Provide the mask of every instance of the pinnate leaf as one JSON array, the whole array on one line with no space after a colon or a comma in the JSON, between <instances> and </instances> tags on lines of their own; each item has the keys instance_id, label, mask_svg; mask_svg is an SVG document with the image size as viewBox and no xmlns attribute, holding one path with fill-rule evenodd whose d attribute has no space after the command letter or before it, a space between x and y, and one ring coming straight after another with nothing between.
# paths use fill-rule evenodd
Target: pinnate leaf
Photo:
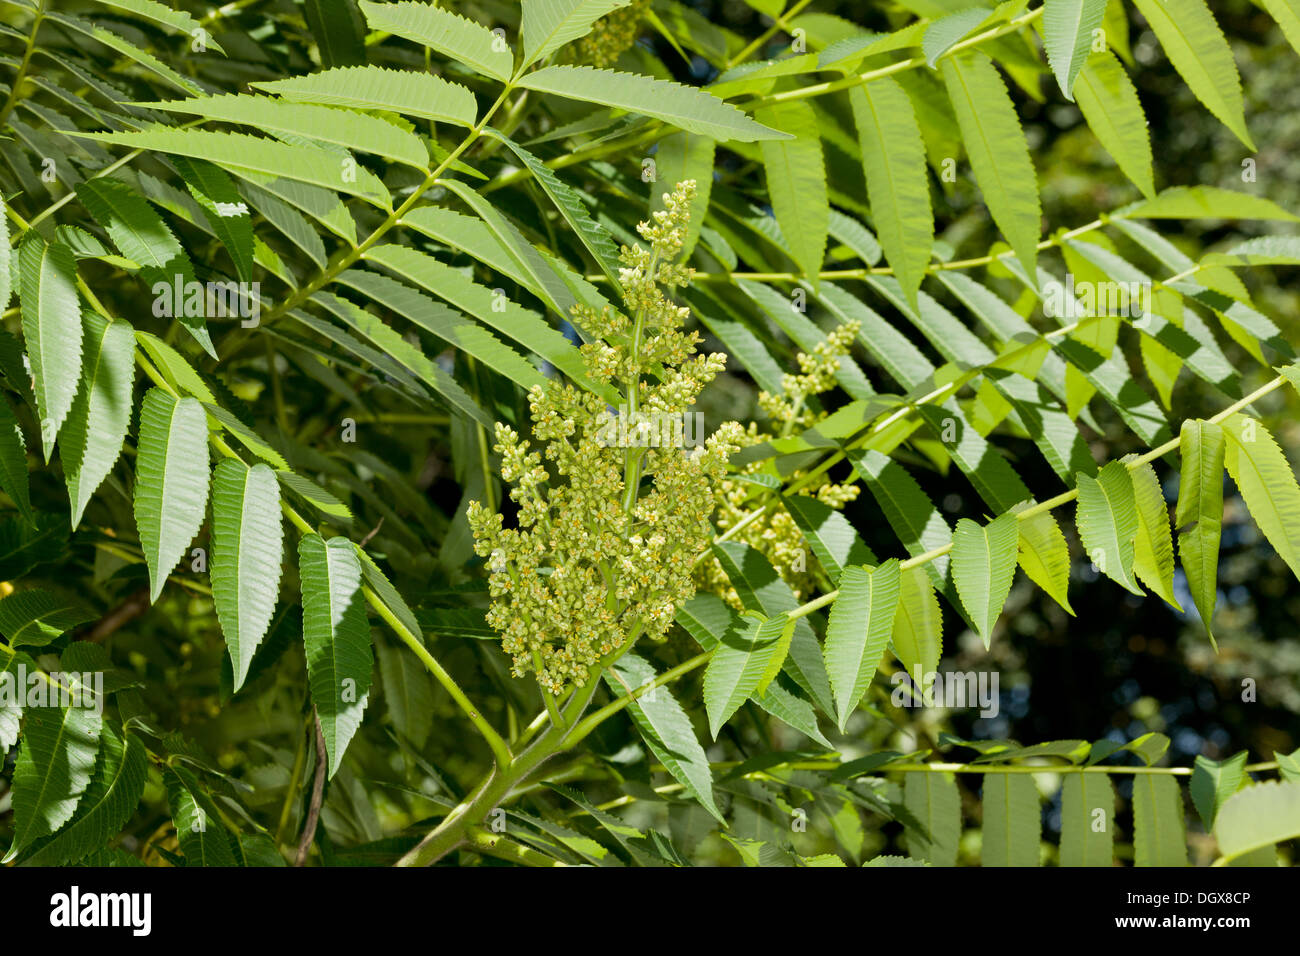
<instances>
[{"instance_id":1,"label":"pinnate leaf","mask_svg":"<svg viewBox=\"0 0 1300 956\"><path fill-rule=\"evenodd\" d=\"M224 460L214 470L212 494L212 541L211 574L214 603L231 658L235 692L242 686L256 649L265 635L275 609L281 572L282 538L279 485L273 470L262 462L249 467L236 460Z\"/></svg>"},{"instance_id":2,"label":"pinnate leaf","mask_svg":"<svg viewBox=\"0 0 1300 956\"><path fill-rule=\"evenodd\" d=\"M147 391L141 407L134 498L134 510L141 543L150 575L150 600L156 602L168 577L201 527L205 515L209 485L207 416L200 401L192 398L176 398L159 388Z\"/></svg>"},{"instance_id":3,"label":"pinnate leaf","mask_svg":"<svg viewBox=\"0 0 1300 956\"><path fill-rule=\"evenodd\" d=\"M1081 541L1090 559L1097 569L1133 593L1142 595L1132 575L1136 536L1138 532L1137 504L1128 468L1120 462L1110 462L1100 470L1096 479L1083 474L1078 474L1078 492L1076 521Z\"/></svg>"},{"instance_id":4,"label":"pinnate leaf","mask_svg":"<svg viewBox=\"0 0 1300 956\"><path fill-rule=\"evenodd\" d=\"M874 568L853 565L845 569L839 580L839 593L830 612L824 648L826 667L837 707L838 727L843 730L850 715L854 711L879 667L891 634L899 601L900 572L898 559L891 559Z\"/></svg>"},{"instance_id":5,"label":"pinnate leaf","mask_svg":"<svg viewBox=\"0 0 1300 956\"><path fill-rule=\"evenodd\" d=\"M351 542L340 536L327 541L314 534L306 534L299 541L299 568L302 587L303 625L310 688L325 741L330 778L338 771L344 752L359 727L365 708L372 677L373 659L362 590L362 567Z\"/></svg>"},{"instance_id":6,"label":"pinnate leaf","mask_svg":"<svg viewBox=\"0 0 1300 956\"><path fill-rule=\"evenodd\" d=\"M1012 513L1007 513L982 526L969 519L961 519L953 532L952 577L965 608L987 648L990 644L992 632L1012 584L1017 563L1019 536L1018 518Z\"/></svg>"}]
</instances>

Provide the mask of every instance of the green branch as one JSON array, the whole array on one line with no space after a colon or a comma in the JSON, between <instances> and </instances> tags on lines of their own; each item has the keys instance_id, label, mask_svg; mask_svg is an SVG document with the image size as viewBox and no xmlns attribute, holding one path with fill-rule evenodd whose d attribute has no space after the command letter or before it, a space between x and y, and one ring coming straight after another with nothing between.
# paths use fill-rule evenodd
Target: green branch
<instances>
[{"instance_id":1,"label":"green branch","mask_svg":"<svg viewBox=\"0 0 1300 956\"><path fill-rule=\"evenodd\" d=\"M696 281L720 281L743 280L770 282L796 282L814 277L810 274L787 272L745 272L741 271L703 272L695 271L691 277ZM927 263L924 272L931 275L945 271L961 271L989 265L996 261L1014 259L1015 251L1008 249L1000 253L960 260ZM838 281L862 280L872 276L893 276L895 270L889 266L874 266L866 268L823 270L815 274L816 279ZM1041 252L1057 247L1069 240L1099 229L1110 221L1106 215L1084 225L1040 241L1035 248ZM585 275L586 280L592 282L608 282L609 278L601 272ZM1189 273L1184 273L1162 281L1165 286L1184 277Z\"/></svg>"},{"instance_id":2,"label":"green branch","mask_svg":"<svg viewBox=\"0 0 1300 956\"><path fill-rule=\"evenodd\" d=\"M775 103L819 96L859 86L873 80L929 65L925 56L917 56L858 74L854 74L838 80L809 85L764 96L742 104L742 108L750 110ZM944 55L951 55L985 42L1015 31L1031 23L1043 14L1045 8L1041 6L1010 20L1006 23L963 40L953 45Z\"/></svg>"},{"instance_id":3,"label":"green branch","mask_svg":"<svg viewBox=\"0 0 1300 956\"><path fill-rule=\"evenodd\" d=\"M562 867L568 864L555 860L536 850L511 841L499 834L487 831L480 827L472 827L467 830L467 842L470 849L480 854L532 867Z\"/></svg>"},{"instance_id":4,"label":"green branch","mask_svg":"<svg viewBox=\"0 0 1300 956\"><path fill-rule=\"evenodd\" d=\"M799 0L794 5L777 16L772 24L766 31L740 51L733 57L728 58L723 69L731 69L765 46L778 32L788 31L790 20L808 6L811 0Z\"/></svg>"}]
</instances>

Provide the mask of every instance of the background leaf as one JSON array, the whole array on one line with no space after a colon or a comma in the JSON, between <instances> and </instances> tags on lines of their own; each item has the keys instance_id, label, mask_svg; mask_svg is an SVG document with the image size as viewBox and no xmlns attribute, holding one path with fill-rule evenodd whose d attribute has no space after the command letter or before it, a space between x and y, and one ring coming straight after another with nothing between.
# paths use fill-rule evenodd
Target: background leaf
<instances>
[{"instance_id":1,"label":"background leaf","mask_svg":"<svg viewBox=\"0 0 1300 956\"><path fill-rule=\"evenodd\" d=\"M255 464L250 468L233 459L220 462L214 471L212 493L213 512L211 574L214 602L231 659L235 692L242 686L255 653L271 621L278 595L282 555L279 487L273 471L265 464Z\"/></svg>"},{"instance_id":2,"label":"background leaf","mask_svg":"<svg viewBox=\"0 0 1300 956\"><path fill-rule=\"evenodd\" d=\"M134 501L135 517L150 576L150 600L156 602L168 578L202 525L206 509L209 481L207 443L207 419L201 404L193 398L176 399L161 389L155 388L147 392L141 406Z\"/></svg>"},{"instance_id":3,"label":"background leaf","mask_svg":"<svg viewBox=\"0 0 1300 956\"><path fill-rule=\"evenodd\" d=\"M339 770L344 752L356 732L366 706L373 665L369 631L361 593L362 569L350 542L338 536L327 541L309 533L299 540L299 566L303 592L303 631L311 690L325 741L331 779Z\"/></svg>"}]
</instances>

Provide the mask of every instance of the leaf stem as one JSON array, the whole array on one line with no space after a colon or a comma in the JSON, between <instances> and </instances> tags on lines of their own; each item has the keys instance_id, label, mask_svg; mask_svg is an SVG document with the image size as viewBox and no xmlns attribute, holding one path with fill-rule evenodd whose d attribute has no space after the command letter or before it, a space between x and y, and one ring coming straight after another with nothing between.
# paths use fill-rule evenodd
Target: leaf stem
<instances>
[{"instance_id":1,"label":"leaf stem","mask_svg":"<svg viewBox=\"0 0 1300 956\"><path fill-rule=\"evenodd\" d=\"M926 56L917 56L858 74L850 75L838 80L804 86L767 95L744 103L742 108L750 110L775 103L819 96L858 86L874 80L927 65ZM1044 11L1044 7L1040 6L1002 24L954 44L944 56L951 55L979 44L1015 31L1037 19Z\"/></svg>"},{"instance_id":2,"label":"leaf stem","mask_svg":"<svg viewBox=\"0 0 1300 956\"><path fill-rule=\"evenodd\" d=\"M811 274L784 272L746 272L740 271L706 272L695 271L692 280L715 281L745 280L767 282L796 282L811 278ZM950 271L962 271L988 265L1015 255L1009 248L1004 252L960 260L927 263L924 271L928 274ZM871 276L894 276L894 268L887 266L872 266L864 268L823 270L815 274L817 279L846 281L866 279ZM1040 241L1035 248L1041 252L1059 246L1068 240L1101 228L1108 220L1103 217L1063 233ZM585 275L588 282L608 282L609 278L600 272ZM1185 273L1163 280L1166 285L1191 273Z\"/></svg>"},{"instance_id":3,"label":"leaf stem","mask_svg":"<svg viewBox=\"0 0 1300 956\"><path fill-rule=\"evenodd\" d=\"M775 18L773 24L762 34L735 55L727 60L725 64L725 69L730 69L745 60L754 53L764 47L779 32L788 30L788 21L808 6L811 0L799 0L789 9L784 11Z\"/></svg>"},{"instance_id":4,"label":"leaf stem","mask_svg":"<svg viewBox=\"0 0 1300 956\"><path fill-rule=\"evenodd\" d=\"M400 859L397 865L403 867L428 866L467 842L473 829L479 826L490 812L547 759L569 746L567 739L571 732L563 726L552 726L507 767L495 767L472 793L455 808L419 844ZM599 686L599 669L594 669L588 682L576 690L564 707L564 721L571 728L591 701Z\"/></svg>"},{"instance_id":5,"label":"leaf stem","mask_svg":"<svg viewBox=\"0 0 1300 956\"><path fill-rule=\"evenodd\" d=\"M509 768L514 759L509 747L497 731L489 724L480 711L469 699L454 679L430 653L425 647L422 641L407 628L380 597L367 585L363 585L363 593L369 603L404 643L410 648L444 688L484 738L492 752L497 765L502 770Z\"/></svg>"}]
</instances>

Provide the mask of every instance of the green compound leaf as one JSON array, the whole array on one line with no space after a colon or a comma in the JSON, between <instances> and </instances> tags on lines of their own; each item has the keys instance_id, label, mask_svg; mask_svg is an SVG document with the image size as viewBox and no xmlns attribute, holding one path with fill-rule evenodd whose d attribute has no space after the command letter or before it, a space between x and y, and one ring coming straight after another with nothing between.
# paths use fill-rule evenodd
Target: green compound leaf
<instances>
[{"instance_id":1,"label":"green compound leaf","mask_svg":"<svg viewBox=\"0 0 1300 956\"><path fill-rule=\"evenodd\" d=\"M351 542L341 536L325 541L316 534L306 534L299 542L299 566L302 588L303 630L310 687L325 741L331 779L338 770L346 748L359 727L367 702L367 695L372 679L373 660L362 589L362 567Z\"/></svg>"},{"instance_id":2,"label":"green compound leaf","mask_svg":"<svg viewBox=\"0 0 1300 956\"><path fill-rule=\"evenodd\" d=\"M237 865L228 831L211 801L192 772L184 767L173 764L166 767L163 774L171 813L177 836L187 867L233 867Z\"/></svg>"},{"instance_id":3,"label":"green compound leaf","mask_svg":"<svg viewBox=\"0 0 1300 956\"><path fill-rule=\"evenodd\" d=\"M1076 78L1088 59L1093 40L1093 31L1101 27L1108 0L1044 0L1043 27L1045 53L1061 90L1067 99L1074 100L1073 90Z\"/></svg>"},{"instance_id":4,"label":"green compound leaf","mask_svg":"<svg viewBox=\"0 0 1300 956\"><path fill-rule=\"evenodd\" d=\"M830 213L825 164L818 118L812 107L803 101L789 101L761 108L755 112L755 118L765 125L792 135L791 139L762 141L760 148L772 208L793 259L804 275L816 286L825 255Z\"/></svg>"},{"instance_id":5,"label":"green compound leaf","mask_svg":"<svg viewBox=\"0 0 1300 956\"><path fill-rule=\"evenodd\" d=\"M498 294L492 289L474 282L461 271L417 250L394 244L375 246L366 253L367 259L437 295L525 348L539 355L588 390L598 392L599 388L587 378L580 352L541 316Z\"/></svg>"},{"instance_id":6,"label":"green compound leaf","mask_svg":"<svg viewBox=\"0 0 1300 956\"><path fill-rule=\"evenodd\" d=\"M917 293L929 262L933 235L933 223L924 145L911 102L904 90L893 79L886 77L852 89L849 94L859 141L871 209L880 244L908 301L917 309Z\"/></svg>"},{"instance_id":7,"label":"green compound leaf","mask_svg":"<svg viewBox=\"0 0 1300 956\"><path fill-rule=\"evenodd\" d=\"M1099 773L1071 773L1065 775L1062 787L1062 815L1060 849L1060 865L1068 867L1109 867L1113 865L1115 793L1109 777Z\"/></svg>"},{"instance_id":8,"label":"green compound leaf","mask_svg":"<svg viewBox=\"0 0 1300 956\"><path fill-rule=\"evenodd\" d=\"M197 95L200 91L196 84L167 65L156 57L124 39L118 34L83 18L52 11L46 8L45 19L57 23L69 30L75 31L107 47L123 57L131 60L153 75L188 94ZM120 93L111 97L116 100ZM61 65L67 65L65 61L61 61Z\"/></svg>"},{"instance_id":9,"label":"green compound leaf","mask_svg":"<svg viewBox=\"0 0 1300 956\"><path fill-rule=\"evenodd\" d=\"M76 529L90 500L119 459L130 424L135 367L134 357L135 339L131 326L125 322L108 320L88 311L84 316L84 357L80 386L64 425L60 443L60 453L71 506L71 525Z\"/></svg>"},{"instance_id":10,"label":"green compound leaf","mask_svg":"<svg viewBox=\"0 0 1300 956\"><path fill-rule=\"evenodd\" d=\"M35 525L35 514L32 509L30 498L30 487L26 455L26 442L20 425L8 401L0 398L0 486L14 502L23 516L31 523Z\"/></svg>"},{"instance_id":11,"label":"green compound leaf","mask_svg":"<svg viewBox=\"0 0 1300 956\"><path fill-rule=\"evenodd\" d=\"M1074 90L1078 105L1088 124L1102 145L1132 182L1151 200L1155 195L1152 167L1152 150L1144 111L1133 83L1116 57L1107 50L1093 55L1082 70Z\"/></svg>"},{"instance_id":12,"label":"green compound leaf","mask_svg":"<svg viewBox=\"0 0 1300 956\"><path fill-rule=\"evenodd\" d=\"M84 706L88 701L69 698L68 702L79 706L34 706L27 708L23 726L23 743L15 765L12 782L13 842L3 862L8 862L36 840L54 833L72 818L94 772L102 726L102 716L98 707ZM48 689L51 700L84 694L77 674L64 674L58 687Z\"/></svg>"},{"instance_id":13,"label":"green compound leaf","mask_svg":"<svg viewBox=\"0 0 1300 956\"><path fill-rule=\"evenodd\" d=\"M1039 844L1041 836L1041 817L1037 787L1031 776L1007 773L990 773L983 776L981 865L985 867L1037 866L1039 862Z\"/></svg>"},{"instance_id":14,"label":"green compound leaf","mask_svg":"<svg viewBox=\"0 0 1300 956\"><path fill-rule=\"evenodd\" d=\"M422 750L433 727L434 715L433 711L434 691L431 675L414 655L384 643L376 642L373 647L376 653L385 701L395 727L417 751Z\"/></svg>"},{"instance_id":15,"label":"green compound leaf","mask_svg":"<svg viewBox=\"0 0 1300 956\"><path fill-rule=\"evenodd\" d=\"M619 282L620 259L618 249L611 235L592 215L582 201L580 193L560 179L545 163L507 137L489 128L484 132L506 145L524 163L579 239L591 254L602 271L616 286Z\"/></svg>"},{"instance_id":16,"label":"green compound leaf","mask_svg":"<svg viewBox=\"0 0 1300 956\"><path fill-rule=\"evenodd\" d=\"M324 514L340 519L344 522L350 522L353 516L348 506L316 483L291 471L277 470L277 478L283 485Z\"/></svg>"},{"instance_id":17,"label":"green compound leaf","mask_svg":"<svg viewBox=\"0 0 1300 956\"><path fill-rule=\"evenodd\" d=\"M845 567L856 564L878 564L877 559L843 514L812 496L796 494L783 498L785 508L804 536L813 553L832 582L837 582Z\"/></svg>"},{"instance_id":18,"label":"green compound leaf","mask_svg":"<svg viewBox=\"0 0 1300 956\"><path fill-rule=\"evenodd\" d=\"M415 614L397 589L374 561L360 546L356 546L355 551L361 563L364 583L377 595L406 629L413 635L418 637L424 630ZM484 612L471 609L460 609L462 613L477 614L481 621ZM495 636L496 632L488 628L489 633Z\"/></svg>"},{"instance_id":19,"label":"green compound leaf","mask_svg":"<svg viewBox=\"0 0 1300 956\"><path fill-rule=\"evenodd\" d=\"M1275 751L1275 759L1279 765L1279 769L1282 779L1300 784L1300 748L1289 754L1285 754L1279 751Z\"/></svg>"},{"instance_id":20,"label":"green compound leaf","mask_svg":"<svg viewBox=\"0 0 1300 956\"><path fill-rule=\"evenodd\" d=\"M1132 569L1135 552L1134 542L1139 526L1133 483L1128 468L1120 462L1110 462L1100 470L1096 479L1083 474L1078 475L1078 497L1076 521L1081 541L1090 559L1096 568L1136 595L1144 594L1133 579Z\"/></svg>"},{"instance_id":21,"label":"green compound leaf","mask_svg":"<svg viewBox=\"0 0 1300 956\"><path fill-rule=\"evenodd\" d=\"M168 28L187 38L196 39L201 31L204 45L211 48L225 56L225 51L209 32L203 30L200 21L196 20L187 12L173 9L156 0L100 0L101 5L117 9Z\"/></svg>"},{"instance_id":22,"label":"green compound leaf","mask_svg":"<svg viewBox=\"0 0 1300 956\"><path fill-rule=\"evenodd\" d=\"M1233 220L1300 221L1299 217L1287 211L1271 200L1247 193L1210 186L1181 186L1164 189L1153 199L1145 200L1123 209L1124 218L1180 219L1219 218Z\"/></svg>"},{"instance_id":23,"label":"green compound leaf","mask_svg":"<svg viewBox=\"0 0 1300 956\"><path fill-rule=\"evenodd\" d=\"M583 66L550 66L523 76L517 83L521 87L574 99L613 107L660 119L681 129L721 141L753 142L763 140L788 138L785 134L759 124L735 107L700 89L650 77Z\"/></svg>"},{"instance_id":24,"label":"green compound leaf","mask_svg":"<svg viewBox=\"0 0 1300 956\"><path fill-rule=\"evenodd\" d=\"M427 166L428 154L417 138L386 121L350 112L355 109L384 110L464 127L474 126L477 106L470 90L429 74L370 66L341 67L303 76L250 84L296 104L350 108L338 117L338 126L330 132L311 133L315 117L326 115L311 109L275 111L270 102L248 97L184 101L150 106L190 111L187 107L198 104L195 112L220 114L211 118L237 117L226 120L254 126L263 114L281 130L338 143L348 148L375 152L418 167Z\"/></svg>"},{"instance_id":25,"label":"green compound leaf","mask_svg":"<svg viewBox=\"0 0 1300 956\"><path fill-rule=\"evenodd\" d=\"M367 57L365 43L366 30L364 22L353 0L304 0L304 13L312 35L316 40L322 66L329 67L365 63Z\"/></svg>"},{"instance_id":26,"label":"green compound leaf","mask_svg":"<svg viewBox=\"0 0 1300 956\"><path fill-rule=\"evenodd\" d=\"M892 630L900 595L900 572L898 559L891 559L872 569L854 565L845 569L839 580L839 593L830 612L824 648L826 667L835 699L839 729L843 731L849 717L856 708L879 667Z\"/></svg>"},{"instance_id":27,"label":"green compound leaf","mask_svg":"<svg viewBox=\"0 0 1300 956\"><path fill-rule=\"evenodd\" d=\"M0 580L14 581L24 575L34 567L58 560L65 555L68 541L68 532L65 524L59 516L46 512L36 512L36 524L32 525L16 514L0 517Z\"/></svg>"},{"instance_id":28,"label":"green compound leaf","mask_svg":"<svg viewBox=\"0 0 1300 956\"><path fill-rule=\"evenodd\" d=\"M241 281L252 283L256 241L251 217L232 178L221 168L205 161L183 157L173 157L173 163L181 175L190 194L202 209L208 225L230 255ZM279 223L286 224L298 215L291 210L284 212L284 205L272 197L266 208L275 210L268 219L280 212ZM310 230L303 221L303 227Z\"/></svg>"},{"instance_id":29,"label":"green compound leaf","mask_svg":"<svg viewBox=\"0 0 1300 956\"><path fill-rule=\"evenodd\" d=\"M1135 866L1187 866L1187 859L1184 828L1184 811L1180 787L1175 778L1161 774L1135 774L1133 785L1133 802Z\"/></svg>"},{"instance_id":30,"label":"green compound leaf","mask_svg":"<svg viewBox=\"0 0 1300 956\"><path fill-rule=\"evenodd\" d=\"M385 120L350 110L342 110L312 102L312 92L329 85L318 78L334 71L313 75L314 83L306 93L291 85L274 89L285 98L238 94L149 103L151 109L196 115L209 120L299 136L385 157L419 169L427 169L428 151L417 136ZM358 76L337 76L334 81L341 90L357 91ZM417 78L422 74L397 74ZM397 71L377 71L386 75Z\"/></svg>"},{"instance_id":31,"label":"green compound leaf","mask_svg":"<svg viewBox=\"0 0 1300 956\"><path fill-rule=\"evenodd\" d=\"M1207 830L1212 830L1218 813L1226 800L1235 794L1246 780L1244 769L1248 755L1245 750L1222 761L1214 761L1202 755L1197 756L1189 785L1189 792L1198 814Z\"/></svg>"},{"instance_id":32,"label":"green compound leaf","mask_svg":"<svg viewBox=\"0 0 1300 956\"><path fill-rule=\"evenodd\" d=\"M10 647L27 646L38 647L47 645L75 627L95 619L96 615L84 605L39 588L14 592L0 601L0 632L8 641Z\"/></svg>"},{"instance_id":33,"label":"green compound leaf","mask_svg":"<svg viewBox=\"0 0 1300 956\"><path fill-rule=\"evenodd\" d=\"M799 603L791 589L761 552L740 542L726 541L714 545L714 552L745 607L767 618L774 618L796 608ZM797 618L784 667L785 671L819 708L829 715L832 711L833 704L821 648L806 617Z\"/></svg>"},{"instance_id":34,"label":"green compound leaf","mask_svg":"<svg viewBox=\"0 0 1300 956\"><path fill-rule=\"evenodd\" d=\"M77 190L78 199L105 229L116 246L127 258L139 265L141 277L156 288L194 280L194 270L189 258L161 216L144 198L124 182L101 177L81 183ZM217 358L205 320L176 306L177 318L209 355Z\"/></svg>"},{"instance_id":35,"label":"green compound leaf","mask_svg":"<svg viewBox=\"0 0 1300 956\"><path fill-rule=\"evenodd\" d=\"M991 635L1011 587L1018 558L1019 522L1014 513L1007 513L982 526L972 520L963 518L958 522L953 534L952 577L962 602L984 643L986 650L990 645Z\"/></svg>"},{"instance_id":36,"label":"green compound leaf","mask_svg":"<svg viewBox=\"0 0 1300 956\"><path fill-rule=\"evenodd\" d=\"M1222 424L1227 439L1224 462L1239 490L1252 517L1270 543L1296 576L1300 578L1300 488L1288 460L1269 431L1256 420L1237 413Z\"/></svg>"},{"instance_id":37,"label":"green compound leaf","mask_svg":"<svg viewBox=\"0 0 1300 956\"><path fill-rule=\"evenodd\" d=\"M717 596L709 593L699 593L679 610L676 619L705 650L712 651L731 627L743 628L744 624L738 615ZM761 708L827 749L833 749L833 745L821 732L813 706L806 700L787 690L778 682L773 682L762 695L752 694L749 698Z\"/></svg>"},{"instance_id":38,"label":"green compound leaf","mask_svg":"<svg viewBox=\"0 0 1300 956\"><path fill-rule=\"evenodd\" d=\"M137 450L134 513L150 577L150 600L155 603L170 574L201 527L205 514L209 488L207 416L201 403L193 398L176 399L159 387L146 392L141 409Z\"/></svg>"},{"instance_id":39,"label":"green compound leaf","mask_svg":"<svg viewBox=\"0 0 1300 956\"><path fill-rule=\"evenodd\" d=\"M697 244L707 214L713 181L716 145L712 139L678 132L659 139L655 156L659 185L652 185L650 207L651 214L665 208L663 200L669 191L665 186L687 180L696 180L696 192L690 206L691 215L682 249L683 261L688 261Z\"/></svg>"},{"instance_id":40,"label":"green compound leaf","mask_svg":"<svg viewBox=\"0 0 1300 956\"><path fill-rule=\"evenodd\" d=\"M907 673L924 675L936 672L942 653L943 616L936 594L924 567L916 566L900 572L899 604L892 625L891 640L895 657Z\"/></svg>"},{"instance_id":41,"label":"green compound leaf","mask_svg":"<svg viewBox=\"0 0 1300 956\"><path fill-rule=\"evenodd\" d=\"M29 232L17 251L18 279L23 334L32 377L45 461L49 461L56 437L72 406L80 375L82 359L82 331L74 258L69 248L59 243L48 244L38 235Z\"/></svg>"},{"instance_id":42,"label":"green compound leaf","mask_svg":"<svg viewBox=\"0 0 1300 956\"><path fill-rule=\"evenodd\" d=\"M279 486L273 469L259 462L250 468L237 460L220 461L214 472L212 494L212 538L211 579L215 607L228 648L233 670L233 691L241 688L256 650L265 635L275 609L282 562L282 536Z\"/></svg>"},{"instance_id":43,"label":"green compound leaf","mask_svg":"<svg viewBox=\"0 0 1300 956\"><path fill-rule=\"evenodd\" d=\"M951 541L952 533L946 520L910 472L895 459L874 450L848 450L846 454L879 505L891 527L910 555L915 556L943 546ZM942 588L949 564L946 556L924 564L934 586Z\"/></svg>"},{"instance_id":44,"label":"green compound leaf","mask_svg":"<svg viewBox=\"0 0 1300 956\"><path fill-rule=\"evenodd\" d=\"M1054 516L1050 512L1044 511L1026 518L1018 519L1019 545L1018 563L1030 579L1041 588L1069 613L1074 614L1068 600L1068 588L1070 573L1070 557L1067 543ZM1031 506L1027 503L1014 509L1017 514Z\"/></svg>"},{"instance_id":45,"label":"green compound leaf","mask_svg":"<svg viewBox=\"0 0 1300 956\"><path fill-rule=\"evenodd\" d=\"M981 52L951 55L942 60L943 76L973 170L991 214L1029 276L1036 276L1036 247L1039 240L1041 215L1036 176L1022 128L1004 84L991 60Z\"/></svg>"},{"instance_id":46,"label":"green compound leaf","mask_svg":"<svg viewBox=\"0 0 1300 956\"><path fill-rule=\"evenodd\" d=\"M1227 799L1219 812L1213 829L1223 858L1230 860L1271 845L1300 836L1300 782L1269 781L1247 787Z\"/></svg>"},{"instance_id":47,"label":"green compound leaf","mask_svg":"<svg viewBox=\"0 0 1300 956\"><path fill-rule=\"evenodd\" d=\"M513 55L490 30L447 9L414 0L392 3L378 3L361 0L360 6L371 29L389 32L435 50L485 75L506 82L514 69Z\"/></svg>"},{"instance_id":48,"label":"green compound leaf","mask_svg":"<svg viewBox=\"0 0 1300 956\"><path fill-rule=\"evenodd\" d=\"M911 772L906 775L904 790L904 806L925 829L924 834L908 827L907 836L909 856L917 860L924 860L935 866L955 866L961 829L960 796L951 774L939 772Z\"/></svg>"},{"instance_id":49,"label":"green compound leaf","mask_svg":"<svg viewBox=\"0 0 1300 956\"><path fill-rule=\"evenodd\" d=\"M123 181L105 178L87 180L77 187L77 198L108 233L113 242L125 257L152 273L151 277L166 278L168 273L191 272L188 259L176 238L162 218L147 201Z\"/></svg>"},{"instance_id":50,"label":"green compound leaf","mask_svg":"<svg viewBox=\"0 0 1300 956\"><path fill-rule=\"evenodd\" d=\"M1179 530L1178 543L1179 557L1196 607L1213 644L1212 618L1217 596L1217 573L1223 509L1223 473L1225 465L1226 440L1222 427L1206 420L1190 420L1183 423L1180 436L1181 474L1175 522Z\"/></svg>"},{"instance_id":51,"label":"green compound leaf","mask_svg":"<svg viewBox=\"0 0 1300 956\"><path fill-rule=\"evenodd\" d=\"M784 614L766 620L753 611L734 619L732 626L725 631L704 675L703 694L712 737L716 739L719 730L749 696L755 693L781 643L787 620Z\"/></svg>"},{"instance_id":52,"label":"green compound leaf","mask_svg":"<svg viewBox=\"0 0 1300 956\"><path fill-rule=\"evenodd\" d=\"M711 772L708 759L686 712L664 685L642 693L629 707L633 720L650 750L676 780L713 816L721 822L723 818L715 802ZM649 685L656 676L654 666L634 654L625 654L604 676L607 686L618 697L626 696L629 687L633 692Z\"/></svg>"},{"instance_id":53,"label":"green compound leaf","mask_svg":"<svg viewBox=\"0 0 1300 956\"><path fill-rule=\"evenodd\" d=\"M351 159L321 148L288 144L258 136L205 130L156 127L137 131L105 133L79 133L74 135L127 147L208 160L258 185L266 185L282 178L356 196L384 209L390 208L391 197L381 181L366 169L355 164Z\"/></svg>"},{"instance_id":54,"label":"green compound leaf","mask_svg":"<svg viewBox=\"0 0 1300 956\"><path fill-rule=\"evenodd\" d=\"M1149 461L1129 468L1137 508L1138 528L1134 543L1135 550L1133 568L1137 577L1155 593L1177 610L1182 610L1173 593L1174 557L1168 510L1158 477Z\"/></svg>"},{"instance_id":55,"label":"green compound leaf","mask_svg":"<svg viewBox=\"0 0 1300 956\"><path fill-rule=\"evenodd\" d=\"M7 755L8 751L17 742L25 701L25 695L6 694L0 697L0 755ZM0 679L17 683L20 665L29 676L36 670L35 662L26 654L19 651L0 654L0 675L4 675Z\"/></svg>"},{"instance_id":56,"label":"green compound leaf","mask_svg":"<svg viewBox=\"0 0 1300 956\"><path fill-rule=\"evenodd\" d=\"M523 68L528 67L567 44L588 34L597 20L614 10L627 6L630 0L527 0L522 6Z\"/></svg>"},{"instance_id":57,"label":"green compound leaf","mask_svg":"<svg viewBox=\"0 0 1300 956\"><path fill-rule=\"evenodd\" d=\"M129 734L121 735L109 724L104 724L95 773L79 802L75 819L51 837L38 842L19 864L25 866L61 866L76 863L103 847L125 825L139 804L147 778L148 760L146 749L139 738Z\"/></svg>"},{"instance_id":58,"label":"green compound leaf","mask_svg":"<svg viewBox=\"0 0 1300 956\"><path fill-rule=\"evenodd\" d=\"M1259 5L1271 15L1278 23L1292 48L1300 53L1300 4L1295 0L1259 0Z\"/></svg>"},{"instance_id":59,"label":"green compound leaf","mask_svg":"<svg viewBox=\"0 0 1300 956\"><path fill-rule=\"evenodd\" d=\"M1229 45L1204 0L1134 0L1135 5L1147 21L1173 65L1196 97L1253 152L1255 147L1246 128L1240 79Z\"/></svg>"},{"instance_id":60,"label":"green compound leaf","mask_svg":"<svg viewBox=\"0 0 1300 956\"><path fill-rule=\"evenodd\" d=\"M968 9L958 11L941 17L926 27L921 46L928 66L934 68L938 60L975 28L988 19L992 11L988 7L975 6Z\"/></svg>"}]
</instances>

